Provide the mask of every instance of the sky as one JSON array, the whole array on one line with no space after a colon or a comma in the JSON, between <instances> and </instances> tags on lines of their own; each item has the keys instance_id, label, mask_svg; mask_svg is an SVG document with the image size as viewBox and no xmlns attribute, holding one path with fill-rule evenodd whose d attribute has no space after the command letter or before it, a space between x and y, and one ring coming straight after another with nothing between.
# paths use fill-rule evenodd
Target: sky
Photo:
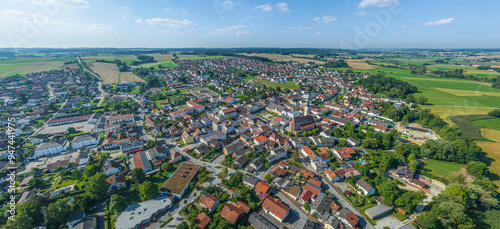
<instances>
[{"instance_id":1,"label":"sky","mask_svg":"<svg viewBox=\"0 0 500 229\"><path fill-rule=\"evenodd\" d=\"M498 41L500 37L500 13L500 1L488 0L479 1L465 0L327 0L280 0L276 1L256 0L140 0L0 0L0 47L110 47L127 48L132 47L159 48L202 47L214 48L247 47L318 48L338 48L353 49L376 48L500 48Z\"/></svg>"}]
</instances>

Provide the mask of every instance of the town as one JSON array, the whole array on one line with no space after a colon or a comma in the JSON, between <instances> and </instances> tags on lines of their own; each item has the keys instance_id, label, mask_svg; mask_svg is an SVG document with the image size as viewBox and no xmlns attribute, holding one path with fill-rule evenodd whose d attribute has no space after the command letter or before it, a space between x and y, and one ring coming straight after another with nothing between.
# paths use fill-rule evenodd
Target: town
<instances>
[{"instance_id":1,"label":"town","mask_svg":"<svg viewBox=\"0 0 500 229\"><path fill-rule=\"evenodd\" d=\"M132 70L142 81L105 84L80 56L66 63L67 68L0 78L0 97L3 101L1 120L5 130L11 125L15 125L15 162L8 162L11 137L4 130L0 136L2 186L6 191L13 180L7 172L16 171L16 221L1 217L7 228L253 228L329 228L431 228L442 223L451 228L461 223L453 220L442 222L426 208L434 208L444 199L463 189L482 197L473 200L478 206L499 207L491 188L487 191L471 188L494 184L482 179L486 173L476 172L485 164L478 161L480 150L437 116L420 107L428 98L412 96L417 89L408 83L382 75L336 70L327 66L347 66L343 59L330 60L323 64L312 62L273 62L249 56L212 57L201 54L192 59L177 60L174 52L175 67L137 67ZM450 189L444 181L425 172L421 165L426 160L442 160L467 163L468 175L455 178L460 185ZM6 200L10 198L6 192L1 197Z\"/></svg>"}]
</instances>

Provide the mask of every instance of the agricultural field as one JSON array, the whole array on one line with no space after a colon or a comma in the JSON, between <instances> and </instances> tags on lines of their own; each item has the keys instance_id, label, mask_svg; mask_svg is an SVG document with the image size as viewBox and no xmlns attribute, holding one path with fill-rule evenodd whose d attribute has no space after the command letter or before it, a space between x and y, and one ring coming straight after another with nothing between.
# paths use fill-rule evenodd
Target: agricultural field
<instances>
[{"instance_id":1,"label":"agricultural field","mask_svg":"<svg viewBox=\"0 0 500 229\"><path fill-rule=\"evenodd\" d=\"M493 108L480 108L472 107L474 108L466 107L442 106L433 106L423 105L422 108L432 109L432 113L439 115L442 119L450 124L454 124L449 119L450 116L465 115L473 115L486 114L491 111L495 109Z\"/></svg>"},{"instance_id":2,"label":"agricultural field","mask_svg":"<svg viewBox=\"0 0 500 229\"><path fill-rule=\"evenodd\" d=\"M127 72L121 72L120 75L120 82L145 82L144 80L136 75L129 71Z\"/></svg>"},{"instance_id":3,"label":"agricultural field","mask_svg":"<svg viewBox=\"0 0 500 229\"><path fill-rule=\"evenodd\" d=\"M366 63L366 60L350 59L346 60L346 61L351 68L358 69L374 69L376 66Z\"/></svg>"},{"instance_id":4,"label":"agricultural field","mask_svg":"<svg viewBox=\"0 0 500 229\"><path fill-rule=\"evenodd\" d=\"M114 84L119 83L119 72L118 67L113 63L95 62L91 64L92 65L87 64L93 72L94 72L99 75L101 79L103 84Z\"/></svg>"},{"instance_id":5,"label":"agricultural field","mask_svg":"<svg viewBox=\"0 0 500 229\"><path fill-rule=\"evenodd\" d=\"M102 59L108 61L113 61L116 59L117 59L128 64L129 64L133 61L137 60L137 59L135 55L120 55L116 56L112 55L105 55L101 56L87 56L80 58L83 60L87 62L95 62L95 60L100 59Z\"/></svg>"},{"instance_id":6,"label":"agricultural field","mask_svg":"<svg viewBox=\"0 0 500 229\"><path fill-rule=\"evenodd\" d=\"M75 60L75 58L18 58L14 59L0 59L0 78L5 77L11 76L16 74L23 75L30 73L37 72L53 70L58 69L63 69L64 62L68 61Z\"/></svg>"},{"instance_id":7,"label":"agricultural field","mask_svg":"<svg viewBox=\"0 0 500 229\"><path fill-rule=\"evenodd\" d=\"M280 83L274 82L268 80L260 79L253 77L247 77L246 79L247 81L252 80L258 81L254 84L259 85L265 85L266 87L270 87L275 88L279 86L279 87L289 89L298 89L300 85L296 85L295 82Z\"/></svg>"},{"instance_id":8,"label":"agricultural field","mask_svg":"<svg viewBox=\"0 0 500 229\"><path fill-rule=\"evenodd\" d=\"M432 174L438 177L441 177L447 180L449 180L461 173L461 169L465 166L463 165L458 163L452 162L440 161L432 159L428 159L430 160L425 160L423 170Z\"/></svg>"},{"instance_id":9,"label":"agricultural field","mask_svg":"<svg viewBox=\"0 0 500 229\"><path fill-rule=\"evenodd\" d=\"M179 59L179 60L183 60L194 59L192 60L201 59L214 59L225 58L228 56L205 56L189 55L177 55Z\"/></svg>"},{"instance_id":10,"label":"agricultural field","mask_svg":"<svg viewBox=\"0 0 500 229\"><path fill-rule=\"evenodd\" d=\"M497 185L500 186L500 150L499 152L500 146L500 130L496 130L485 128L481 129L482 136L493 141L489 142L483 141L476 141L476 144L481 147L486 154L486 161L490 161L490 170L493 174L491 175L490 179L494 180Z\"/></svg>"},{"instance_id":11,"label":"agricultural field","mask_svg":"<svg viewBox=\"0 0 500 229\"><path fill-rule=\"evenodd\" d=\"M492 118L491 116L485 115L463 115L459 116L455 116L449 117L450 120L459 127L462 131L464 136L470 138L474 140L487 140L481 135L481 131L479 126L474 124L474 122L481 120L487 120Z\"/></svg>"},{"instance_id":12,"label":"agricultural field","mask_svg":"<svg viewBox=\"0 0 500 229\"><path fill-rule=\"evenodd\" d=\"M262 57L277 61L292 61L302 63L314 62L320 64L325 63L322 61L318 60L314 60L310 59L293 57L289 55L274 54L256 53L253 53L249 54L244 54L242 55L251 56L255 56Z\"/></svg>"},{"instance_id":13,"label":"agricultural field","mask_svg":"<svg viewBox=\"0 0 500 229\"><path fill-rule=\"evenodd\" d=\"M473 121L474 124L477 125L482 128L487 128L491 129L500 130L500 118L492 118L488 119L485 119Z\"/></svg>"}]
</instances>

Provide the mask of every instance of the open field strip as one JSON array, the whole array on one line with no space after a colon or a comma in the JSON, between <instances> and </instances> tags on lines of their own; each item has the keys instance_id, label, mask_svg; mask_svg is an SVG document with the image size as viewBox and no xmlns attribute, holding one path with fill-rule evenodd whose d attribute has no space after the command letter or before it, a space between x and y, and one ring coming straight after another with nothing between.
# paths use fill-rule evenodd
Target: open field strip
<instances>
[{"instance_id":1,"label":"open field strip","mask_svg":"<svg viewBox=\"0 0 500 229\"><path fill-rule=\"evenodd\" d=\"M481 147L486 154L487 160L487 161L491 161L490 167L490 172L494 173L492 177L496 185L500 187L500 179L497 178L500 174L500 130L495 130L487 128L482 128L481 131L482 136L491 140L496 141L494 142L476 141L476 144Z\"/></svg>"},{"instance_id":2,"label":"open field strip","mask_svg":"<svg viewBox=\"0 0 500 229\"><path fill-rule=\"evenodd\" d=\"M98 74L103 82L101 82L105 85L106 84L111 84L118 83L119 81L119 76L118 78L119 72L118 67L113 63L94 62L90 67L92 71Z\"/></svg>"},{"instance_id":3,"label":"open field strip","mask_svg":"<svg viewBox=\"0 0 500 229\"><path fill-rule=\"evenodd\" d=\"M494 108L490 108L468 107L446 106L427 106L425 105L420 107L431 109L432 113L434 113L438 115L444 120L450 124L454 124L449 120L448 121L448 117L457 115L461 115L482 114L486 114L491 111L495 109Z\"/></svg>"},{"instance_id":4,"label":"open field strip","mask_svg":"<svg viewBox=\"0 0 500 229\"><path fill-rule=\"evenodd\" d=\"M300 58L292 57L289 55L274 54L258 53L252 53L250 54L244 54L242 55L251 56L255 56L262 57L277 61L293 61L297 62L302 63L314 62L320 64L324 63L324 61L308 59L304 58Z\"/></svg>"},{"instance_id":5,"label":"open field strip","mask_svg":"<svg viewBox=\"0 0 500 229\"><path fill-rule=\"evenodd\" d=\"M365 60L354 60L348 59L350 60L346 60L349 66L355 69L374 69L376 66L368 64Z\"/></svg>"},{"instance_id":6,"label":"open field strip","mask_svg":"<svg viewBox=\"0 0 500 229\"><path fill-rule=\"evenodd\" d=\"M444 88L432 88L439 91L440 91L458 96L487 96L500 97L500 91L486 91L466 90L454 89Z\"/></svg>"},{"instance_id":7,"label":"open field strip","mask_svg":"<svg viewBox=\"0 0 500 229\"><path fill-rule=\"evenodd\" d=\"M295 89L299 88L299 85L297 85L293 82L281 83L273 82L268 80L260 79L253 77L247 77L246 81L253 80L257 81L256 85L265 85L266 87L270 87L274 88L278 87L290 89Z\"/></svg>"}]
</instances>

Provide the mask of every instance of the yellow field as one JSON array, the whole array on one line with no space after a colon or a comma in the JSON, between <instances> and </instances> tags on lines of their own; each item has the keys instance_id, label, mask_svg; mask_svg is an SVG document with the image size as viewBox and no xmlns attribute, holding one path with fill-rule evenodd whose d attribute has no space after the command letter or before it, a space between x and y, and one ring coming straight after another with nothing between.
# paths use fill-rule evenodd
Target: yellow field
<instances>
[{"instance_id":1,"label":"yellow field","mask_svg":"<svg viewBox=\"0 0 500 229\"><path fill-rule=\"evenodd\" d=\"M439 91L440 91L458 96L491 96L500 97L500 92L481 91L467 90L454 89L442 88L432 88Z\"/></svg>"},{"instance_id":2,"label":"yellow field","mask_svg":"<svg viewBox=\"0 0 500 229\"><path fill-rule=\"evenodd\" d=\"M320 64L324 63L323 61L307 59L303 58L299 58L291 57L290 55L272 54L256 53L252 53L250 54L245 54L243 55L250 56L255 56L267 58L272 60L281 61L292 61L302 63L314 62Z\"/></svg>"},{"instance_id":3,"label":"yellow field","mask_svg":"<svg viewBox=\"0 0 500 229\"><path fill-rule=\"evenodd\" d=\"M351 68L358 69L372 69L378 66L372 65L371 65L365 62L367 60L356 60L348 59L346 61Z\"/></svg>"},{"instance_id":4,"label":"yellow field","mask_svg":"<svg viewBox=\"0 0 500 229\"><path fill-rule=\"evenodd\" d=\"M463 107L441 106L424 106L426 105L420 107L431 109L433 114L434 113L438 115L442 118L442 119L450 124L454 124L452 122L448 120L449 115L450 116L462 115L477 114L486 114L491 111L495 109L493 108L473 108Z\"/></svg>"},{"instance_id":5,"label":"yellow field","mask_svg":"<svg viewBox=\"0 0 500 229\"><path fill-rule=\"evenodd\" d=\"M69 68L70 69L78 69L79 67L77 63L73 63L71 64L67 64L62 66L63 69Z\"/></svg>"},{"instance_id":6,"label":"yellow field","mask_svg":"<svg viewBox=\"0 0 500 229\"><path fill-rule=\"evenodd\" d=\"M490 172L500 175L500 131L491 129L481 128L482 136L488 139L495 141L495 142L476 141L477 145L479 145L487 155L488 158L491 158ZM495 182L500 188L500 180L496 180Z\"/></svg>"},{"instance_id":7,"label":"yellow field","mask_svg":"<svg viewBox=\"0 0 500 229\"><path fill-rule=\"evenodd\" d=\"M120 78L121 82L145 82L145 81L131 72L123 72L120 74Z\"/></svg>"},{"instance_id":8,"label":"yellow field","mask_svg":"<svg viewBox=\"0 0 500 229\"><path fill-rule=\"evenodd\" d=\"M119 80L118 76L119 72L118 67L114 63L94 62L91 66L87 65L91 68L91 70L98 74L101 78L103 84L114 84L119 82Z\"/></svg>"}]
</instances>

